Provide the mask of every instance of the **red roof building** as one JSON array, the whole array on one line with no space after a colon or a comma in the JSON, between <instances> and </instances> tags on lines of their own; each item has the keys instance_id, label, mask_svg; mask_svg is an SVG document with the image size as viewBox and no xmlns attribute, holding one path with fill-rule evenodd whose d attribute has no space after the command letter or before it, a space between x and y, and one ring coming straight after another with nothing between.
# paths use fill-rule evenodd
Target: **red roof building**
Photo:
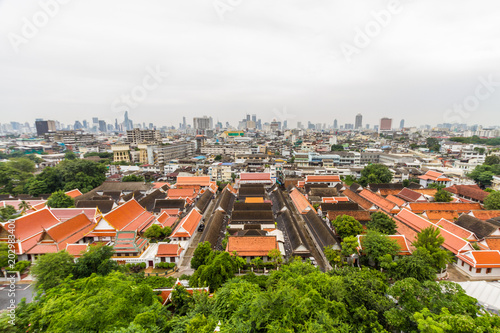
<instances>
[{"instance_id":1,"label":"red roof building","mask_svg":"<svg viewBox=\"0 0 500 333\"><path fill-rule=\"evenodd\" d=\"M192 237L199 225L201 220L202 220L202 216L199 211L194 207L179 223L172 233L170 238L176 240L188 240Z\"/></svg>"},{"instance_id":2,"label":"red roof building","mask_svg":"<svg viewBox=\"0 0 500 333\"><path fill-rule=\"evenodd\" d=\"M441 184L447 186L451 186L451 179L447 178L445 175L436 171L429 170L423 175L417 177L420 179L420 185L424 186L425 187L429 187L427 186L434 183Z\"/></svg>"},{"instance_id":3,"label":"red roof building","mask_svg":"<svg viewBox=\"0 0 500 333\"><path fill-rule=\"evenodd\" d=\"M160 262L178 263L180 260L181 255L183 251L182 247L178 244L170 243L159 243L157 252L156 257Z\"/></svg>"},{"instance_id":4,"label":"red roof building","mask_svg":"<svg viewBox=\"0 0 500 333\"><path fill-rule=\"evenodd\" d=\"M67 195L71 197L71 198L75 198L82 195L82 193L79 189L75 189L67 192L64 193Z\"/></svg>"},{"instance_id":5,"label":"red roof building","mask_svg":"<svg viewBox=\"0 0 500 333\"><path fill-rule=\"evenodd\" d=\"M336 175L307 175L305 181L305 185L312 184L326 184L331 187L332 187L340 183L341 183L341 181L340 176Z\"/></svg>"},{"instance_id":6,"label":"red roof building","mask_svg":"<svg viewBox=\"0 0 500 333\"><path fill-rule=\"evenodd\" d=\"M277 239L276 241L276 236L229 236L226 248L226 252L232 253L236 252L238 256L247 259L248 262L255 257L262 257L263 261L268 261L268 252L274 249L279 249Z\"/></svg>"},{"instance_id":7,"label":"red roof building","mask_svg":"<svg viewBox=\"0 0 500 333\"><path fill-rule=\"evenodd\" d=\"M500 251L496 250L474 250L459 254L457 257L457 262L456 267L472 279L500 279Z\"/></svg>"},{"instance_id":8,"label":"red roof building","mask_svg":"<svg viewBox=\"0 0 500 333\"><path fill-rule=\"evenodd\" d=\"M165 226L171 227L174 225L178 218L177 216L170 216L168 213L164 212L157 217L157 222L163 227L167 227Z\"/></svg>"},{"instance_id":9,"label":"red roof building","mask_svg":"<svg viewBox=\"0 0 500 333\"><path fill-rule=\"evenodd\" d=\"M364 189L358 194L362 197L370 202L374 205L376 209L380 209L387 213L391 214L395 214L400 211L400 207L396 204L377 194L376 194L369 190L365 189Z\"/></svg>"},{"instance_id":10,"label":"red roof building","mask_svg":"<svg viewBox=\"0 0 500 333\"><path fill-rule=\"evenodd\" d=\"M455 195L461 199L463 199L474 202L484 202L485 197L490 193L484 191L476 185L454 185L443 189Z\"/></svg>"},{"instance_id":11,"label":"red roof building","mask_svg":"<svg viewBox=\"0 0 500 333\"><path fill-rule=\"evenodd\" d=\"M416 235L424 229L430 227L439 228L441 234L445 239L443 247L449 250L455 254L466 251L473 250L473 249L469 242L445 229L441 228L422 217L412 212L405 208L400 211L395 217L397 220L407 227L400 229L398 224L398 234L404 234L411 243L416 239ZM413 231L407 234L408 228Z\"/></svg>"},{"instance_id":12,"label":"red roof building","mask_svg":"<svg viewBox=\"0 0 500 333\"><path fill-rule=\"evenodd\" d=\"M472 210L482 210L481 204L477 203L448 203L442 202L422 203L416 202L414 203L409 203L407 207L414 213L421 214L425 211L439 210L443 211L444 210L453 210L459 213L464 213L468 212Z\"/></svg>"},{"instance_id":13,"label":"red roof building","mask_svg":"<svg viewBox=\"0 0 500 333\"><path fill-rule=\"evenodd\" d=\"M289 194L295 207L296 207L300 214L306 214L311 210L315 211L315 210L309 201L305 197L298 189L293 189Z\"/></svg>"},{"instance_id":14,"label":"red roof building","mask_svg":"<svg viewBox=\"0 0 500 333\"><path fill-rule=\"evenodd\" d=\"M250 173L242 172L238 181L239 184L257 184L272 185L273 183L270 173Z\"/></svg>"},{"instance_id":15,"label":"red roof building","mask_svg":"<svg viewBox=\"0 0 500 333\"><path fill-rule=\"evenodd\" d=\"M206 187L210 186L210 177L208 176L190 176L186 177L177 177L176 186L178 188L182 186L193 186Z\"/></svg>"},{"instance_id":16,"label":"red roof building","mask_svg":"<svg viewBox=\"0 0 500 333\"><path fill-rule=\"evenodd\" d=\"M428 201L424 195L420 193L407 188L403 188L396 196L408 202L428 202Z\"/></svg>"}]
</instances>

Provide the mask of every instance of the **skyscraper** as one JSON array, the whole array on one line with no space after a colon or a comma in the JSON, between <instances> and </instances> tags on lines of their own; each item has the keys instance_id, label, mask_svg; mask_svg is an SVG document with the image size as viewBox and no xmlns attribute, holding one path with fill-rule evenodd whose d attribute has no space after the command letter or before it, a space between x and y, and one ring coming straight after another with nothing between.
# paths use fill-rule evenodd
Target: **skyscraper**
<instances>
[{"instance_id":1,"label":"skyscraper","mask_svg":"<svg viewBox=\"0 0 500 333\"><path fill-rule=\"evenodd\" d=\"M35 123L37 134L39 136L40 136L49 132L55 132L56 130L56 128L55 121L51 120L43 121L37 120Z\"/></svg>"},{"instance_id":2,"label":"skyscraper","mask_svg":"<svg viewBox=\"0 0 500 333\"><path fill-rule=\"evenodd\" d=\"M252 121L256 123L257 121L256 114L253 114L252 117Z\"/></svg>"},{"instance_id":3,"label":"skyscraper","mask_svg":"<svg viewBox=\"0 0 500 333\"><path fill-rule=\"evenodd\" d=\"M336 129L338 128L338 122L336 118L333 123L333 128Z\"/></svg>"},{"instance_id":4,"label":"skyscraper","mask_svg":"<svg viewBox=\"0 0 500 333\"><path fill-rule=\"evenodd\" d=\"M361 129L362 127L362 115L359 113L358 113L355 118L355 129Z\"/></svg>"},{"instance_id":5,"label":"skyscraper","mask_svg":"<svg viewBox=\"0 0 500 333\"><path fill-rule=\"evenodd\" d=\"M401 119L400 124L400 129L403 129L404 128L405 120L403 119Z\"/></svg>"},{"instance_id":6,"label":"skyscraper","mask_svg":"<svg viewBox=\"0 0 500 333\"><path fill-rule=\"evenodd\" d=\"M387 130L391 130L392 128L392 120L391 118L383 117L385 118L381 118L380 123L380 130L382 131Z\"/></svg>"}]
</instances>

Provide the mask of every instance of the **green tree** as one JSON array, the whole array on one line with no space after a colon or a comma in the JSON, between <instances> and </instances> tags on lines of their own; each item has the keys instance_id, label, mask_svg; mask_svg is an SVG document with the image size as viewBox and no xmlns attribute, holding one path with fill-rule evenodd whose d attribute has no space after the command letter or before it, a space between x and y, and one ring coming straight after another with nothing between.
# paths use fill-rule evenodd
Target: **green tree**
<instances>
[{"instance_id":1,"label":"green tree","mask_svg":"<svg viewBox=\"0 0 500 333\"><path fill-rule=\"evenodd\" d=\"M484 165L496 165L500 164L500 156L496 155L488 155L485 159Z\"/></svg>"},{"instance_id":2,"label":"green tree","mask_svg":"<svg viewBox=\"0 0 500 333\"><path fill-rule=\"evenodd\" d=\"M370 230L374 230L387 235L392 235L396 234L396 225L395 221L383 212L376 212L370 215L370 220L367 224L367 228Z\"/></svg>"},{"instance_id":3,"label":"green tree","mask_svg":"<svg viewBox=\"0 0 500 333\"><path fill-rule=\"evenodd\" d=\"M221 155L217 155L214 159L215 161L219 161L223 158L222 157Z\"/></svg>"},{"instance_id":4,"label":"green tree","mask_svg":"<svg viewBox=\"0 0 500 333\"><path fill-rule=\"evenodd\" d=\"M174 314L175 313L179 315L184 315L188 312L193 301L192 297L186 290L182 285L176 284L172 292L171 297L172 304L175 310Z\"/></svg>"},{"instance_id":5,"label":"green tree","mask_svg":"<svg viewBox=\"0 0 500 333\"><path fill-rule=\"evenodd\" d=\"M9 266L9 249L8 243L2 242L0 242L0 268L4 268L8 266ZM10 259L11 260L17 261L17 255L14 254L14 257Z\"/></svg>"},{"instance_id":6,"label":"green tree","mask_svg":"<svg viewBox=\"0 0 500 333\"><path fill-rule=\"evenodd\" d=\"M249 262L258 270L263 266L264 262L262 258L258 256L256 257Z\"/></svg>"},{"instance_id":7,"label":"green tree","mask_svg":"<svg viewBox=\"0 0 500 333\"><path fill-rule=\"evenodd\" d=\"M392 268L388 272L391 277L395 280L401 280L407 278L413 278L421 282L427 280L435 280L436 276L436 271L432 264L432 258L427 250L423 248L419 248L411 255L404 256L396 261L396 265Z\"/></svg>"},{"instance_id":8,"label":"green tree","mask_svg":"<svg viewBox=\"0 0 500 333\"><path fill-rule=\"evenodd\" d=\"M438 189L434 196L434 200L437 202L448 202L452 201L452 197L451 193L443 189Z\"/></svg>"},{"instance_id":9,"label":"green tree","mask_svg":"<svg viewBox=\"0 0 500 333\"><path fill-rule=\"evenodd\" d=\"M234 277L236 272L238 271L238 266L235 258L227 252L212 252L206 264L199 266L189 280L190 285L199 287L208 286L212 292L216 290L228 280Z\"/></svg>"},{"instance_id":10,"label":"green tree","mask_svg":"<svg viewBox=\"0 0 500 333\"><path fill-rule=\"evenodd\" d=\"M380 164L372 164L365 167L361 172L361 177L358 182L363 186L367 186L370 183L390 183L393 177L392 173L387 166Z\"/></svg>"},{"instance_id":11,"label":"green tree","mask_svg":"<svg viewBox=\"0 0 500 333\"><path fill-rule=\"evenodd\" d=\"M482 187L491 185L493 176L500 174L500 164L487 165L483 164L484 165L479 165L475 167L475 168L472 172L468 174L468 177L472 179Z\"/></svg>"},{"instance_id":12,"label":"green tree","mask_svg":"<svg viewBox=\"0 0 500 333\"><path fill-rule=\"evenodd\" d=\"M122 178L122 182L144 182L144 177L138 175L132 174L130 175L125 176Z\"/></svg>"},{"instance_id":13,"label":"green tree","mask_svg":"<svg viewBox=\"0 0 500 333\"><path fill-rule=\"evenodd\" d=\"M335 144L331 146L331 151L344 151L344 149L343 145L337 144Z\"/></svg>"},{"instance_id":14,"label":"green tree","mask_svg":"<svg viewBox=\"0 0 500 333\"><path fill-rule=\"evenodd\" d=\"M326 258L330 264L331 265L336 268L338 267L342 267L343 263L342 256L341 257L341 252L342 251L334 249L332 246L328 246L323 249Z\"/></svg>"},{"instance_id":15,"label":"green tree","mask_svg":"<svg viewBox=\"0 0 500 333\"><path fill-rule=\"evenodd\" d=\"M31 273L36 279L35 287L46 291L59 285L72 274L75 265L73 256L72 256L64 250L56 253L48 253L41 256L37 259L31 269Z\"/></svg>"},{"instance_id":16,"label":"green tree","mask_svg":"<svg viewBox=\"0 0 500 333\"><path fill-rule=\"evenodd\" d=\"M67 151L65 154L64 159L67 160L74 160L78 158L78 156L72 151Z\"/></svg>"},{"instance_id":17,"label":"green tree","mask_svg":"<svg viewBox=\"0 0 500 333\"><path fill-rule=\"evenodd\" d=\"M149 326L155 329L148 332L158 331L158 327L163 329L167 322L166 311L162 307L157 297L150 287L146 285L136 285L132 277L128 277L117 271L107 276L99 276L95 275L82 279L65 281L40 296L38 301L16 311L19 316L30 315L27 319L16 323L21 331L48 332L113 332L118 329L128 327L132 323Z\"/></svg>"},{"instance_id":18,"label":"green tree","mask_svg":"<svg viewBox=\"0 0 500 333\"><path fill-rule=\"evenodd\" d=\"M432 226L421 230L417 237L416 241L412 245L418 249L425 249L429 253L431 260L431 264L436 272L446 268L446 265L451 262L453 257L452 253L442 248L441 247L445 240L443 236L441 236L439 228L434 228Z\"/></svg>"},{"instance_id":19,"label":"green tree","mask_svg":"<svg viewBox=\"0 0 500 333\"><path fill-rule=\"evenodd\" d=\"M161 226L157 225L158 224L154 224L148 228L144 233L144 237L155 240L163 239L164 234Z\"/></svg>"},{"instance_id":20,"label":"green tree","mask_svg":"<svg viewBox=\"0 0 500 333\"><path fill-rule=\"evenodd\" d=\"M206 241L202 243L199 243L193 254L193 256L191 259L191 268L196 270L197 269L201 266L207 264L209 258L213 251L210 242Z\"/></svg>"},{"instance_id":21,"label":"green tree","mask_svg":"<svg viewBox=\"0 0 500 333\"><path fill-rule=\"evenodd\" d=\"M22 200L20 204L19 203L18 207L21 211L23 215L27 210L31 209L31 208L30 204L23 200Z\"/></svg>"},{"instance_id":22,"label":"green tree","mask_svg":"<svg viewBox=\"0 0 500 333\"><path fill-rule=\"evenodd\" d=\"M14 207L10 205L6 205L5 207L0 208L0 220L4 222L15 218L19 216L17 213L17 211Z\"/></svg>"},{"instance_id":23,"label":"green tree","mask_svg":"<svg viewBox=\"0 0 500 333\"><path fill-rule=\"evenodd\" d=\"M343 216L338 216L335 220L331 221L332 226L334 227L336 232L342 239L346 237L359 235L363 232L363 228L359 221L357 221L354 217L347 215L341 215Z\"/></svg>"},{"instance_id":24,"label":"green tree","mask_svg":"<svg viewBox=\"0 0 500 333\"><path fill-rule=\"evenodd\" d=\"M347 258L348 262L352 264L353 262L351 258L351 256L357 253L357 249L359 245L357 236L351 236L349 237L345 237L341 243L341 249L342 247L341 254L346 258Z\"/></svg>"},{"instance_id":25,"label":"green tree","mask_svg":"<svg viewBox=\"0 0 500 333\"><path fill-rule=\"evenodd\" d=\"M47 202L47 206L51 207L52 208L69 208L74 207L75 203L73 198L67 195L64 191L60 190L55 192L48 198Z\"/></svg>"},{"instance_id":26,"label":"green tree","mask_svg":"<svg viewBox=\"0 0 500 333\"><path fill-rule=\"evenodd\" d=\"M0 162L0 193L7 193L15 195L19 194L24 193L25 187L33 177L33 173L35 169L35 163L27 158L15 158L5 162Z\"/></svg>"},{"instance_id":27,"label":"green tree","mask_svg":"<svg viewBox=\"0 0 500 333\"><path fill-rule=\"evenodd\" d=\"M268 252L268 256L271 260L271 261L275 263L279 266L283 261L283 256L279 249L273 249Z\"/></svg>"},{"instance_id":28,"label":"green tree","mask_svg":"<svg viewBox=\"0 0 500 333\"><path fill-rule=\"evenodd\" d=\"M499 210L500 208L500 192L498 191L488 194L484 200L484 205L485 209L492 210Z\"/></svg>"},{"instance_id":29,"label":"green tree","mask_svg":"<svg viewBox=\"0 0 500 333\"><path fill-rule=\"evenodd\" d=\"M453 282L443 281L439 282L431 281L426 281L420 282L412 278L408 278L396 282L388 290L389 295L398 301L398 306L392 308L384 313L387 322L392 331L416 332L418 324L414 318L413 314L421 311L425 308L436 314L440 312L442 308L447 308L452 315L461 315L467 317L476 317L480 309L475 299L465 294L464 290L457 284ZM466 332L472 332L473 331L466 330Z\"/></svg>"},{"instance_id":30,"label":"green tree","mask_svg":"<svg viewBox=\"0 0 500 333\"><path fill-rule=\"evenodd\" d=\"M440 190L440 189L444 189L446 186L446 185L438 183L432 183L428 185L428 188Z\"/></svg>"},{"instance_id":31,"label":"green tree","mask_svg":"<svg viewBox=\"0 0 500 333\"><path fill-rule=\"evenodd\" d=\"M120 270L117 262L111 259L114 253L114 249L110 246L102 245L91 245L88 251L83 254L78 260L75 266L74 271L74 275L77 279L86 277L91 276L94 272L98 275L104 276L110 273L115 270Z\"/></svg>"},{"instance_id":32,"label":"green tree","mask_svg":"<svg viewBox=\"0 0 500 333\"><path fill-rule=\"evenodd\" d=\"M435 152L439 152L441 147L439 143L439 140L435 138L427 138L426 141L426 147L430 149L431 151Z\"/></svg>"},{"instance_id":33,"label":"green tree","mask_svg":"<svg viewBox=\"0 0 500 333\"><path fill-rule=\"evenodd\" d=\"M400 250L400 245L394 240L385 235L375 231L368 231L365 237L362 238L362 243L363 253L378 266L384 260L384 256L389 255L391 260Z\"/></svg>"}]
</instances>

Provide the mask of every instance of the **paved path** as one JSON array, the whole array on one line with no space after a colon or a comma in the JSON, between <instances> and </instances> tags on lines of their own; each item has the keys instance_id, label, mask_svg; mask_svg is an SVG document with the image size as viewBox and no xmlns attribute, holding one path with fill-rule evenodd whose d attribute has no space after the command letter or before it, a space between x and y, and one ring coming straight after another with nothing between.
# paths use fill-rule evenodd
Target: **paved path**
<instances>
[{"instance_id":1,"label":"paved path","mask_svg":"<svg viewBox=\"0 0 500 333\"><path fill-rule=\"evenodd\" d=\"M6 309L9 305L12 298L16 299L16 306L20 302L22 298L26 298L26 302L32 302L33 298L34 287L29 284L16 284L15 296L9 295L11 293L10 288L8 284L4 284L0 286L0 310Z\"/></svg>"}]
</instances>

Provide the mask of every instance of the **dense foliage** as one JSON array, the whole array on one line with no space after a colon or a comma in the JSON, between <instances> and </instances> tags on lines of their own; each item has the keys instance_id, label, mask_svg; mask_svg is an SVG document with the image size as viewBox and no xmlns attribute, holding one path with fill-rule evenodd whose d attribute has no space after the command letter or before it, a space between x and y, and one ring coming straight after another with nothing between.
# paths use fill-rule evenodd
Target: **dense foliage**
<instances>
[{"instance_id":1,"label":"dense foliage","mask_svg":"<svg viewBox=\"0 0 500 333\"><path fill-rule=\"evenodd\" d=\"M499 137L495 138L482 139L477 136L474 136L470 137L453 137L449 139L450 141L464 143L481 144L495 146L499 146L500 144L500 139Z\"/></svg>"},{"instance_id":2,"label":"dense foliage","mask_svg":"<svg viewBox=\"0 0 500 333\"><path fill-rule=\"evenodd\" d=\"M121 181L124 182L144 182L144 177L138 175L132 174L130 175L124 176Z\"/></svg>"},{"instance_id":3,"label":"dense foliage","mask_svg":"<svg viewBox=\"0 0 500 333\"><path fill-rule=\"evenodd\" d=\"M484 201L484 205L485 209L492 210L499 210L500 208L500 193L498 190L487 195Z\"/></svg>"},{"instance_id":4,"label":"dense foliage","mask_svg":"<svg viewBox=\"0 0 500 333\"><path fill-rule=\"evenodd\" d=\"M335 231L342 239L346 237L359 235L363 232L363 228L360 222L353 217L348 215L344 215L336 217L336 219L331 221L332 226L334 227Z\"/></svg>"},{"instance_id":5,"label":"dense foliage","mask_svg":"<svg viewBox=\"0 0 500 333\"><path fill-rule=\"evenodd\" d=\"M74 207L75 202L73 198L67 195L64 191L60 190L55 192L48 198L47 202L47 206L51 207L52 208L69 208Z\"/></svg>"},{"instance_id":6,"label":"dense foliage","mask_svg":"<svg viewBox=\"0 0 500 333\"><path fill-rule=\"evenodd\" d=\"M443 189L437 189L439 190L435 193L434 198L435 202L448 202L452 201L452 197L451 193Z\"/></svg>"},{"instance_id":7,"label":"dense foliage","mask_svg":"<svg viewBox=\"0 0 500 333\"><path fill-rule=\"evenodd\" d=\"M382 212L376 212L370 215L370 220L367 224L368 229L377 231L383 234L392 235L396 234L396 224L394 220L386 214Z\"/></svg>"},{"instance_id":8,"label":"dense foliage","mask_svg":"<svg viewBox=\"0 0 500 333\"><path fill-rule=\"evenodd\" d=\"M55 192L59 190L68 191L74 189L78 189L83 193L87 192L100 185L106 178L105 174L107 169L105 165L88 160L76 159L74 160L65 160L54 167L47 167L39 174L28 182L25 187L25 192L32 195L36 195Z\"/></svg>"},{"instance_id":9,"label":"dense foliage","mask_svg":"<svg viewBox=\"0 0 500 333\"><path fill-rule=\"evenodd\" d=\"M370 183L390 183L393 177L392 173L387 166L380 164L372 164L363 168L361 172L361 177L358 181L362 186L366 186Z\"/></svg>"}]
</instances>

